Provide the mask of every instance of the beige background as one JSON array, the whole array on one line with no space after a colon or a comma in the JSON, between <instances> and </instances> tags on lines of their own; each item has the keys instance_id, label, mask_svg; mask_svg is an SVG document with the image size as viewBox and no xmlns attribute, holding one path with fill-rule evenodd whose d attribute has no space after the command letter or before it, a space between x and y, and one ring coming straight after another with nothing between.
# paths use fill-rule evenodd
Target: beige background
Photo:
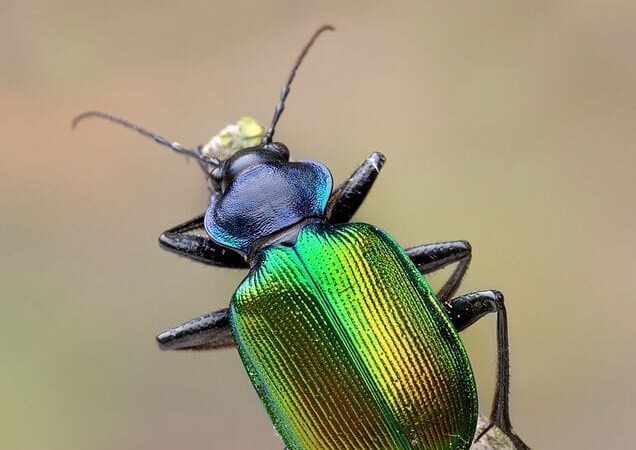
<instances>
[{"instance_id":1,"label":"beige background","mask_svg":"<svg viewBox=\"0 0 636 450\"><path fill-rule=\"evenodd\" d=\"M381 3L276 1L271 3L38 1L0 0L0 249L0 358L0 448L22 450L89 450L166 449L281 450L233 349L216 354L161 353L154 344L153 335L188 318L226 305L242 273L203 267L160 251L155 240L162 230L202 212L207 198L197 166L115 126L93 121L72 134L68 124L75 113L94 108L117 113L191 146L205 141L221 127L248 113L268 123L283 80L300 47L318 25L331 21L339 31L322 38L300 71L277 135L297 157L325 161L340 181L372 150L384 150L389 161L358 218L382 226L406 246L461 237L473 242L474 260L463 291L496 287L507 293L512 347L512 413L517 431L537 449L633 449L635 343L634 238L636 57L636 8L632 1L531 2L504 1ZM479 382L483 412L489 408L494 369L494 320L489 317L464 334Z\"/></svg>"}]
</instances>

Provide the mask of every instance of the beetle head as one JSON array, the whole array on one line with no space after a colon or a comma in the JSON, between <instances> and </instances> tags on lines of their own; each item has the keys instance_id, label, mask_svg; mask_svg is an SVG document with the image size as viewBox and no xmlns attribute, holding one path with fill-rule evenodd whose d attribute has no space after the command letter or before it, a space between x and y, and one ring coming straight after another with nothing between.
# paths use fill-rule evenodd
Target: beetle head
<instances>
[{"instance_id":1,"label":"beetle head","mask_svg":"<svg viewBox=\"0 0 636 450\"><path fill-rule=\"evenodd\" d=\"M258 165L269 162L288 162L290 156L288 148L282 143L275 142L268 144L264 144L257 147L246 148L236 151L231 157L224 161L210 173L211 178L216 182L222 192L225 192L227 188L237 177L240 173L249 168Z\"/></svg>"}]
</instances>

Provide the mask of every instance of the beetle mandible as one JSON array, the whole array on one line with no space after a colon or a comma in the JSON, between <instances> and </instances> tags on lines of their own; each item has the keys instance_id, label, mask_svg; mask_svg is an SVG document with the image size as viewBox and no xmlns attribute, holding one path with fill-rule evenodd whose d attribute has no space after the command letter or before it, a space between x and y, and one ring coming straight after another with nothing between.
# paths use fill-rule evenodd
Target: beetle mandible
<instances>
[{"instance_id":1,"label":"beetle mandible","mask_svg":"<svg viewBox=\"0 0 636 450\"><path fill-rule=\"evenodd\" d=\"M473 441L478 413L476 388L471 366L458 333L488 313L497 313L497 369L496 388L490 419L520 450L528 448L512 429L509 414L509 359L507 321L503 294L492 289L454 296L471 260L471 245L463 240L429 244L403 249L385 232L371 225L349 222L371 188L386 159L381 153L373 152L346 181L333 190L330 170L316 161L291 162L288 148L272 138L298 67L319 34L334 27L326 25L318 29L300 53L283 88L268 131L248 117L227 128L205 145L191 150L120 118L93 110L75 117L73 126L90 116L105 119L132 129L181 154L195 158L205 172L212 199L206 213L161 234L160 246L193 260L215 266L250 269L227 308L199 317L156 336L160 347L171 350L209 350L236 345L252 383L288 450L383 450L468 449ZM438 292L433 292L423 276L455 263L454 271Z\"/></svg>"}]
</instances>

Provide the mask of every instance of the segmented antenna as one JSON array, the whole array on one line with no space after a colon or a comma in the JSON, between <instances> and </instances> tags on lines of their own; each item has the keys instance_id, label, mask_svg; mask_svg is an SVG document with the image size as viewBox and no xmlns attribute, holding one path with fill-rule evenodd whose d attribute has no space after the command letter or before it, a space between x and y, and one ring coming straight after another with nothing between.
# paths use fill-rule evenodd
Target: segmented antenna
<instances>
[{"instance_id":1,"label":"segmented antenna","mask_svg":"<svg viewBox=\"0 0 636 450\"><path fill-rule=\"evenodd\" d=\"M93 118L105 119L135 131L144 136L151 138L159 144L167 147L178 153L186 156L195 158L200 161L207 164L218 167L221 163L218 159L206 156L195 150L187 149L183 147L177 142L173 142L155 133L149 131L140 126L118 117L113 116L109 114L97 111L87 111L75 117L72 122L71 128L75 129L78 124L86 119Z\"/></svg>"},{"instance_id":2,"label":"segmented antenna","mask_svg":"<svg viewBox=\"0 0 636 450\"><path fill-rule=\"evenodd\" d=\"M285 102L290 90L290 86L295 77L297 70L311 47L319 36L325 31L335 31L335 27L331 25L324 25L316 31L308 42L303 48L290 72L289 76L281 91L280 99L275 109L274 115L270 126L263 139L262 143L267 144L271 143L275 132L276 125L285 107Z\"/></svg>"}]
</instances>

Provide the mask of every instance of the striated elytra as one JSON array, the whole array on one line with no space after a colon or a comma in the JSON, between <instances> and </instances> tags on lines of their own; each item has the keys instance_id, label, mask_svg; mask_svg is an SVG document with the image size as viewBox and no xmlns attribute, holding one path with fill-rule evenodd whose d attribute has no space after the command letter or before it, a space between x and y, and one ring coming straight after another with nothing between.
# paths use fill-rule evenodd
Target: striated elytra
<instances>
[{"instance_id":1,"label":"striated elytra","mask_svg":"<svg viewBox=\"0 0 636 450\"><path fill-rule=\"evenodd\" d=\"M206 213L162 233L161 247L198 262L229 268L250 269L226 308L194 319L157 336L160 348L174 350L208 350L236 346L253 385L288 450L386 450L469 449L475 438L478 410L477 392L471 366L458 333L488 313L497 313L497 381L490 421L506 434L518 450L528 448L513 431L509 416L509 362L507 322L503 294L488 289L454 297L471 260L471 248L467 241L442 242L403 249L387 233L371 225L349 222L366 196L386 160L381 153L372 153L345 182L333 189L331 172L322 164L312 161L289 162L290 153L285 145L272 139L298 66L317 37L332 26L323 26L314 34L295 62L267 131L250 117L226 128L205 145L190 150L118 117L93 110L77 116L72 125L91 117L103 118L134 130L179 153L197 159L204 172L212 198ZM456 264L451 276L438 292L433 292L422 275Z\"/></svg>"},{"instance_id":2,"label":"striated elytra","mask_svg":"<svg viewBox=\"0 0 636 450\"><path fill-rule=\"evenodd\" d=\"M477 418L477 395L470 364L458 335L443 308L404 251L386 234L372 226L360 223L331 225L317 222L302 227L293 246L270 245L260 252L249 275L238 288L230 306L230 324L235 341L251 379L280 434L290 449L388 449L469 448Z\"/></svg>"}]
</instances>

